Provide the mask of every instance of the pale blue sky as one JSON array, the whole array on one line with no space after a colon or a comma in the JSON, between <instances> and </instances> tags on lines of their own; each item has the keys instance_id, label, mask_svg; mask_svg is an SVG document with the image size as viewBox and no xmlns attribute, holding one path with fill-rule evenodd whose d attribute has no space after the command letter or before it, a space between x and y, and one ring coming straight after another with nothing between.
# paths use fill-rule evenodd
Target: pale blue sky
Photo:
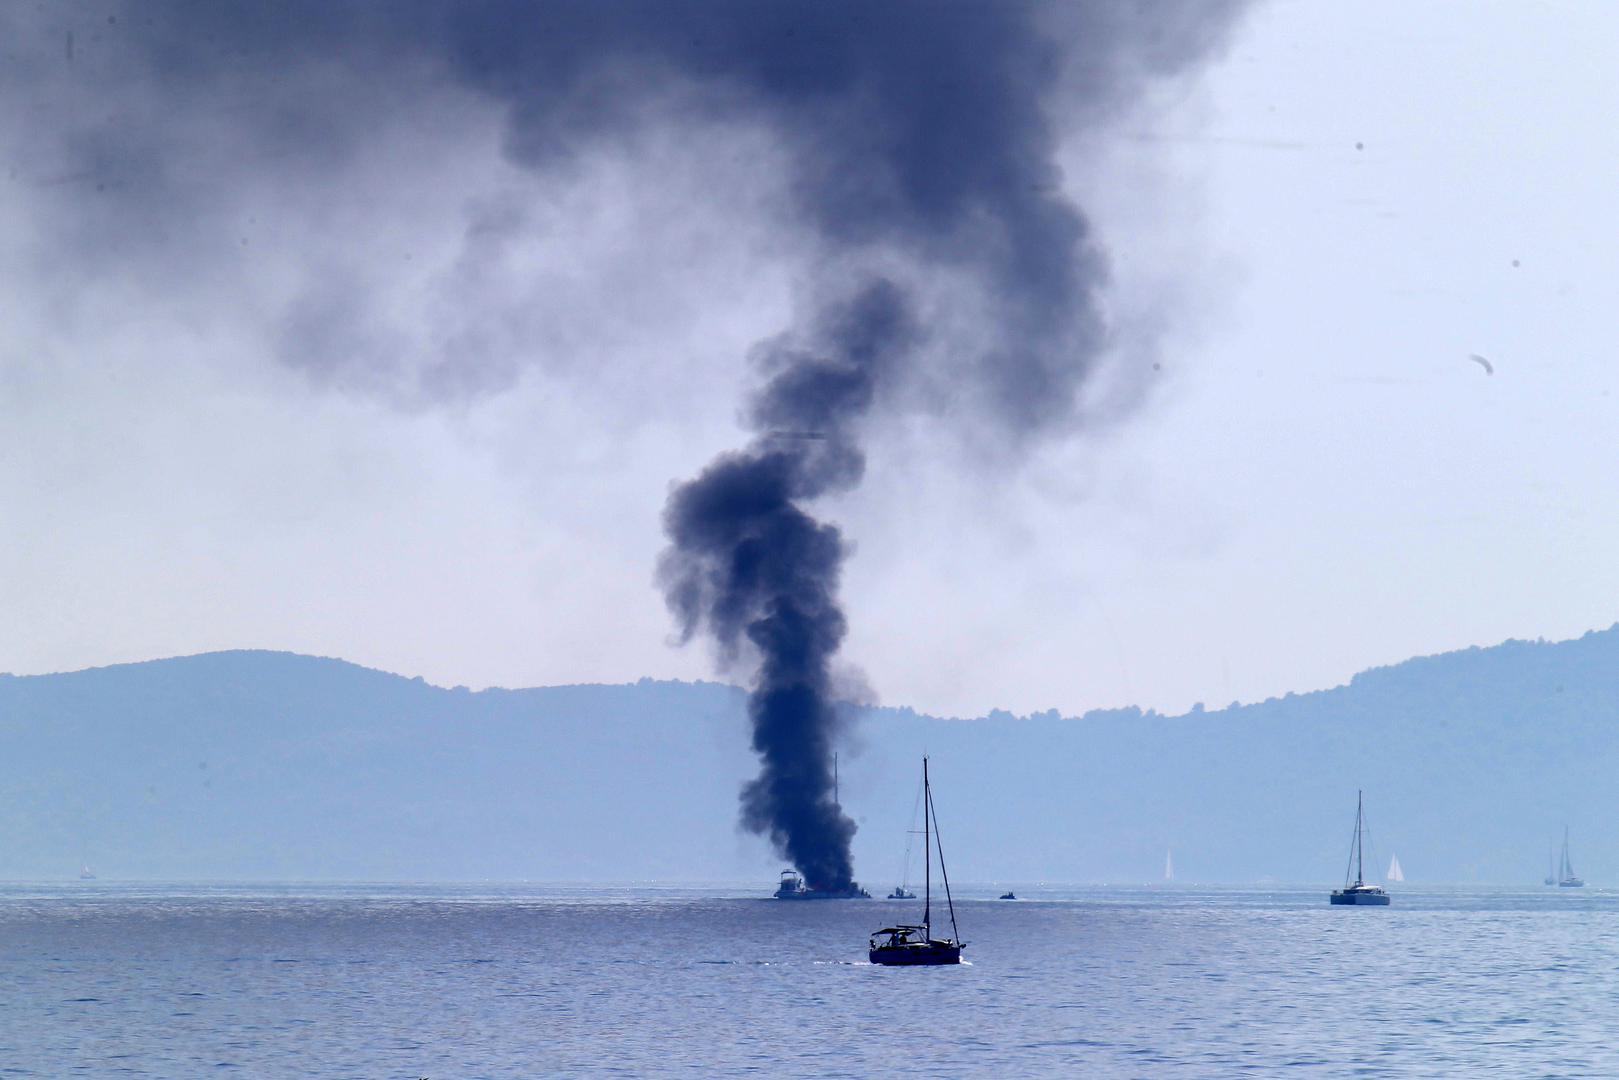
<instances>
[{"instance_id":1,"label":"pale blue sky","mask_svg":"<svg viewBox=\"0 0 1619 1080\"><path fill-rule=\"evenodd\" d=\"M1158 88L1147 108L1064 150L1065 185L1090 211L1115 262L1114 310L1123 354L1154 338L1161 368L1134 412L1042 450L1019 470L973 469L958 437L912 421L878 435L866 487L825 507L858 546L844 585L852 629L845 652L884 701L948 713L1138 704L1172 710L1332 685L1365 666L1507 637L1566 637L1619 620L1612 311L1619 310L1619 87L1612 70L1619 10L1605 4L1269 4L1251 11L1227 53L1197 77ZM501 118L469 93L391 108L317 188L288 188L231 126L228 104L199 103L172 153L200 176L247 160L254 168L213 206L193 245L217 245L218 269L197 280L98 273L97 232L69 256L42 260L38 207L103 181L64 173L29 118L83 102L70 69L0 108L0 143L13 197L0 201L0 494L8 508L0 538L0 669L32 673L230 647L282 648L341 657L442 683L525 685L712 674L702 646L676 650L652 574L666 489L738 439L746 348L788 320L792 271L812 257L771 224L784 176L768 134L726 121L640 136L544 183L501 159ZM414 327L466 320L489 353L540 348L562 359L497 395L445 410L383 399L363 385L323 389L266 361L267 310L309 265L364 277L407 366L433 363L411 353ZM79 35L77 64L92 62L94 43Z\"/></svg>"}]
</instances>

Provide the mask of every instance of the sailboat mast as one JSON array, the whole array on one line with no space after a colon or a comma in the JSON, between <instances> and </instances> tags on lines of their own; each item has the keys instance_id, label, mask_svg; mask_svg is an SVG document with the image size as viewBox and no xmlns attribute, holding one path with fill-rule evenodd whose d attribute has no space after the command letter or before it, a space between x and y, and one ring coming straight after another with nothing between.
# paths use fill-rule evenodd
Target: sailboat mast
<instances>
[{"instance_id":1,"label":"sailboat mast","mask_svg":"<svg viewBox=\"0 0 1619 1080\"><path fill-rule=\"evenodd\" d=\"M925 886L924 933L925 938L931 938L931 846L929 828L929 820L931 816L931 800L928 775L928 757L924 755L924 841L925 863Z\"/></svg>"},{"instance_id":2,"label":"sailboat mast","mask_svg":"<svg viewBox=\"0 0 1619 1080\"><path fill-rule=\"evenodd\" d=\"M1355 836L1356 840L1356 885L1364 884L1362 852L1363 808L1363 792L1358 790L1357 795L1357 819Z\"/></svg>"}]
</instances>

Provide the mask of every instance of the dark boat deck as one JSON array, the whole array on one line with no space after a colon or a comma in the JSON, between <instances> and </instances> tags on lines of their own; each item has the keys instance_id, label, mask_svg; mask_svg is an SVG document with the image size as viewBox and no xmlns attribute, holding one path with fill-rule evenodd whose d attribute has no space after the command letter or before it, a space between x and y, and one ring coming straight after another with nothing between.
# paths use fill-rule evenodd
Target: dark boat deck
<instances>
[{"instance_id":1,"label":"dark boat deck","mask_svg":"<svg viewBox=\"0 0 1619 1080\"><path fill-rule=\"evenodd\" d=\"M959 964L963 945L956 941L936 939L927 936L927 928L922 926L897 926L880 929L871 938L868 955L871 963L886 966L915 966Z\"/></svg>"}]
</instances>

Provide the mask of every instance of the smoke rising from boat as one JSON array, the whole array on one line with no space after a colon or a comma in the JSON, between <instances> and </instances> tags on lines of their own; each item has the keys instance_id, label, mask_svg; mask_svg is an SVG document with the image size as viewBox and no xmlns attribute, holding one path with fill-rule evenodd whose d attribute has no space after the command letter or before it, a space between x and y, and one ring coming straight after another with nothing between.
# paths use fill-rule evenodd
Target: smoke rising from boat
<instances>
[{"instance_id":1,"label":"smoke rising from boat","mask_svg":"<svg viewBox=\"0 0 1619 1080\"><path fill-rule=\"evenodd\" d=\"M917 337L902 295L892 283L878 279L841 307L827 312L804 349L778 341L763 352L762 361L776 372L751 404L750 421L760 433L748 447L722 456L672 494L664 515L669 544L658 575L685 640L704 629L718 642L723 658L733 663L747 650L757 659L748 709L761 772L742 792L743 823L770 838L815 890L846 891L854 886L850 845L856 828L835 800L832 761L841 719L834 699L831 663L847 631L836 593L846 549L840 530L807 514L803 503L856 485L865 467L853 426L868 410L885 367L900 362ZM777 437L776 428L813 428L814 439Z\"/></svg>"},{"instance_id":2,"label":"smoke rising from boat","mask_svg":"<svg viewBox=\"0 0 1619 1080\"><path fill-rule=\"evenodd\" d=\"M401 100L491 101L500 109L506 157L531 175L564 176L587 153L630 138L647 125L722 123L767 133L787 182L781 225L806 263L796 290L803 316L753 351L760 387L745 418L752 437L670 495L658 578L683 638L710 636L728 668L746 674L760 775L742 791L743 824L769 837L818 890L849 885L854 825L831 796L830 756L841 735L831 672L848 627L837 597L846 541L811 508L861 482L870 420L920 412L1014 450L1076 423L1083 393L1112 345L1103 299L1107 263L1087 218L1063 191L1058 136L1098 130L1136 102L1153 80L1186 70L1226 40L1241 0L1045 5L1016 1L945 6L925 0L770 0L531 2L215 4L172 0L112 6L95 39L99 60L73 64L71 108L16 115L56 146L62 174L93 178L98 202L64 204L56 248L122 271L143 260L169 288L187 271L204 281L223 250L209 230L238 215L235 192L262 192L268 211L305 212L288 194L319 189ZM262 332L284 362L318 382L420 406L500 393L546 352L487 345L486 326L455 324L420 359L370 296L364 271L300 266L299 287L266 289ZM57 24L20 8L0 15L19 47L17 79L62 78ZM500 213L476 214L454 295L475 304L483 295L487 234L505 229ZM192 168L175 147L210 146L221 131L253 148L252 161L217 155ZM659 185L661 176L626 163L639 184ZM126 100L144 121L126 122Z\"/></svg>"},{"instance_id":3,"label":"smoke rising from boat","mask_svg":"<svg viewBox=\"0 0 1619 1080\"><path fill-rule=\"evenodd\" d=\"M782 119L799 133L806 216L843 268L877 262L870 249L913 266L935 264L967 276L991 317L986 344L949 369L954 420L1003 426L1023 438L1072 419L1080 390L1108 344L1100 300L1106 269L1083 214L1054 189L1056 143L1046 110L1070 49L1091 60L1076 107L1104 113L1151 62L1185 62L1207 47L1229 8L1072 11L1058 34L1031 7L1008 5L938 11L899 3L853 16L852 9L804 10L832 61L794 95ZM815 889L838 892L854 887L850 845L856 828L833 798L830 761L841 730L830 667L848 628L837 595L846 547L839 529L812 516L805 504L858 485L864 469L860 422L945 355L918 327L911 291L887 276L856 271L844 295L815 309L808 328L763 344L756 357L768 377L747 415L756 437L674 491L664 513L667 548L658 575L684 641L707 630L727 665L745 662L753 672L749 710L761 772L742 792L743 825L769 837ZM1176 21L1182 49L1162 52ZM759 89L767 100L784 87L767 81Z\"/></svg>"}]
</instances>

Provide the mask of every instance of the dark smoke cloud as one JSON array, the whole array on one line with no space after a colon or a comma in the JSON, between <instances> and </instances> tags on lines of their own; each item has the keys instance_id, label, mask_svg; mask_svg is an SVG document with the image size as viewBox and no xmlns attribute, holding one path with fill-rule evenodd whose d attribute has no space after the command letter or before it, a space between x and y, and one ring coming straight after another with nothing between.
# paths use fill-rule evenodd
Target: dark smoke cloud
<instances>
[{"instance_id":1,"label":"dark smoke cloud","mask_svg":"<svg viewBox=\"0 0 1619 1080\"><path fill-rule=\"evenodd\" d=\"M588 148L614 143L643 125L734 119L771 130L789 156L795 224L834 257L901 256L933 273L958 270L980 291L992 343L906 373L884 392L922 390L907 401L973 400L973 411L1026 434L1065 424L1073 417L1073 399L1108 340L1096 297L1106 263L1082 214L1063 197L1053 154L1057 130L1095 128L1129 105L1152 78L1182 70L1220 44L1241 4L1233 0L1040 4L838 0L596 0L590 3L489 0L459 3L175 0L11 15L8 38L23 44L5 84L24 92L46 65L61 66L63 33L77 31L73 81L93 86L53 172L90 177L105 186L99 212L75 197L76 242L98 258L133 256L143 246L178 245L235 178L181 168L174 133L208 107L251 136L256 158L242 164L243 178L262 171L294 186L333 168L365 141L376 114L400 98L443 86L482 94L505 108L510 159L542 173L565 173ZM348 366L379 367L363 346L364 326L344 328L336 312L364 313L363 287L335 270L286 311L282 356L314 377ZM453 374L436 369L423 395L495 392L510 384L510 372ZM139 114L127 102L145 94ZM461 363L485 362L470 350Z\"/></svg>"},{"instance_id":2,"label":"dark smoke cloud","mask_svg":"<svg viewBox=\"0 0 1619 1080\"><path fill-rule=\"evenodd\" d=\"M776 372L752 403L751 422L763 432L747 450L723 456L671 496L664 520L670 544L660 568L661 583L686 640L705 627L733 661L746 641L759 656L749 711L762 773L743 790L743 821L750 829L768 835L815 889L847 889L854 884L850 845L856 826L833 801L831 758L840 718L833 698L831 662L847 631L836 595L845 548L839 529L811 518L801 503L858 484L865 464L852 428L870 406L885 367L902 362L917 336L900 291L890 282L877 280L846 305L826 313L804 350L779 341L761 353L761 362Z\"/></svg>"},{"instance_id":3,"label":"dark smoke cloud","mask_svg":"<svg viewBox=\"0 0 1619 1080\"><path fill-rule=\"evenodd\" d=\"M94 179L105 196L97 210L75 205L58 240L120 267L164 253L174 274L225 183L259 170L292 187L328 172L365 142L375 116L403 95L474 94L504 110L507 157L537 175L566 176L588 150L628 144L645 125L735 122L768 130L788 162L790 226L816 254L818 268L802 285L805 319L756 350L762 384L746 416L757 437L672 494L665 516L670 545L659 574L683 634L711 633L726 661L754 667L754 742L764 769L743 795L745 823L771 837L816 886L848 884L851 823L831 802L828 757L838 735L829 668L846 630L836 593L845 546L837 529L810 516L805 504L859 483L862 427L874 410L925 410L998 433L1015 446L1075 422L1079 397L1111 346L1103 305L1107 263L1086 217L1063 194L1056 154L1059 133L1096 130L1133 104L1153 79L1186 70L1222 43L1241 5L1237 0L1114 0L1060 4L902 0L602 0L546 3L481 0L457 3L192 0L0 15L15 55L0 89L26 89L64 56L63 34L73 32L75 108L52 170ZM383 385L414 378L417 398L442 399L496 393L515 380L517 363L459 336L422 372L402 371L360 283L333 269L285 304L272 335L284 360L319 381ZM177 132L204 112L249 135L258 156L235 177L202 176L177 166ZM144 110L133 119L118 107L126 95ZM949 342L933 328L972 326ZM940 302L935 281L956 289Z\"/></svg>"}]
</instances>

